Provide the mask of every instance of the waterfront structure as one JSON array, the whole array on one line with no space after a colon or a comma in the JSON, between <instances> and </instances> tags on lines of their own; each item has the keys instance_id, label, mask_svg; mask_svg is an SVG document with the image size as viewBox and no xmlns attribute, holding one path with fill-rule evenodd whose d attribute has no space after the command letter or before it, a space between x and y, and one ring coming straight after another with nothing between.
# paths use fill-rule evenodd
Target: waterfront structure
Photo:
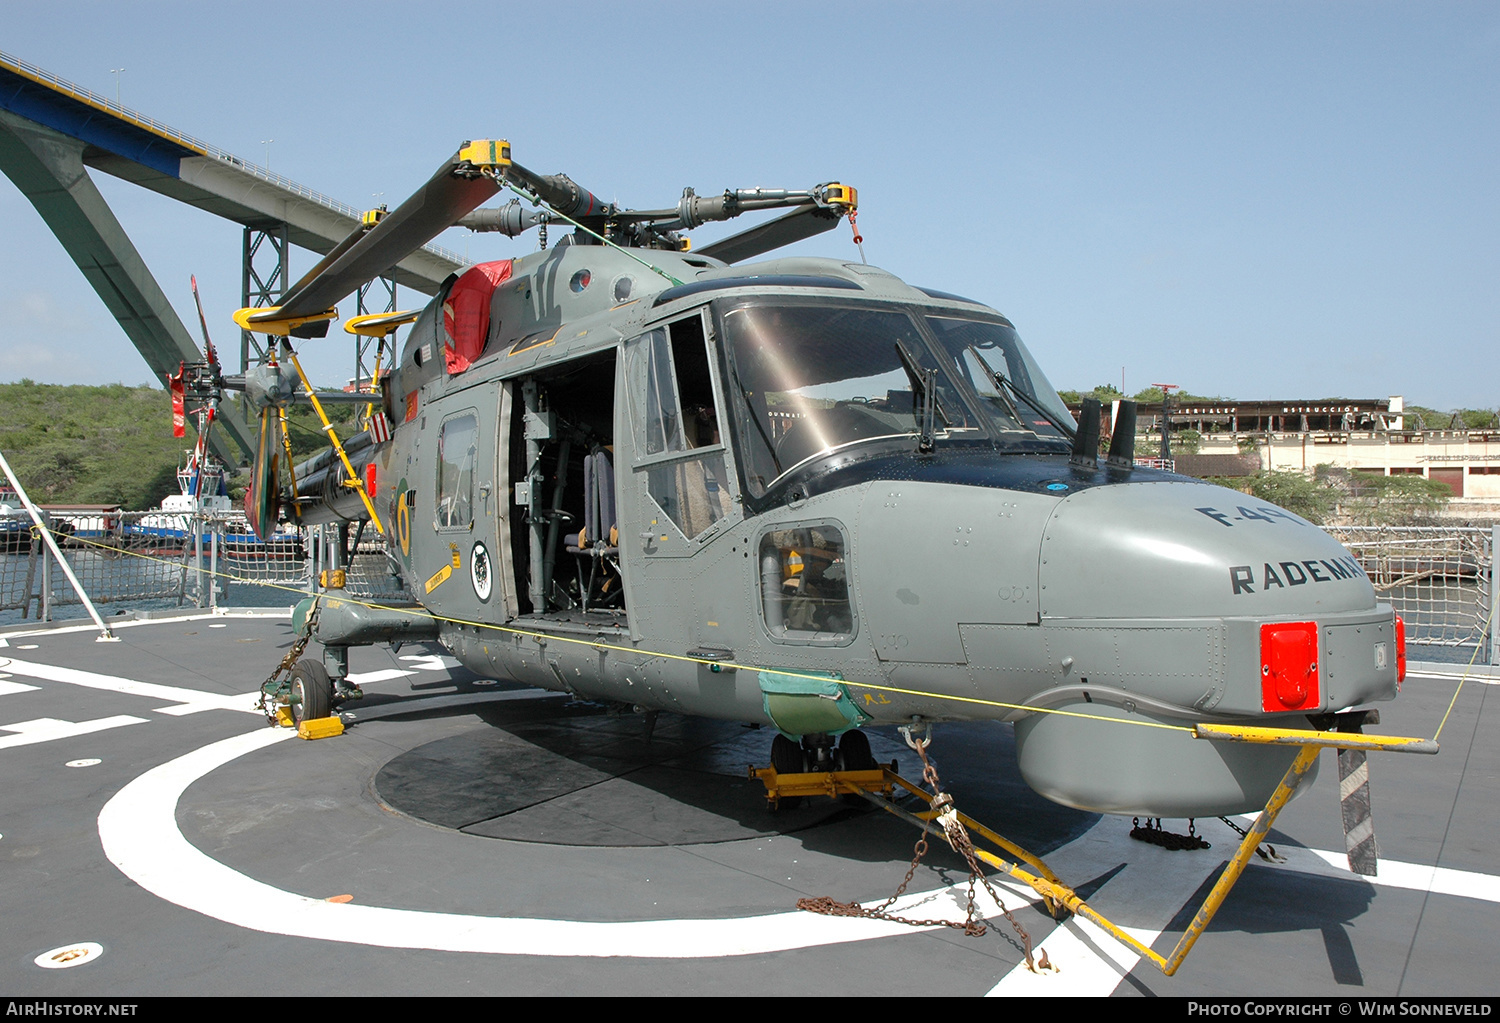
<instances>
[{"instance_id":1,"label":"waterfront structure","mask_svg":"<svg viewBox=\"0 0 1500 1023\"><path fill-rule=\"evenodd\" d=\"M1406 411L1403 395L1380 399L1254 400L1172 401L1168 415L1177 471L1192 475L1237 476L1260 470L1290 470L1312 473L1319 464L1383 475L1416 474L1446 484L1453 493L1446 514L1465 518L1500 515L1500 425L1479 429L1462 428L1451 418L1431 423ZM1161 403L1138 404L1138 427L1146 439L1138 441L1138 450L1145 450L1150 438L1162 435ZM1187 453L1186 431L1196 432L1196 452ZM1077 402L1069 407L1077 415Z\"/></svg>"}]
</instances>

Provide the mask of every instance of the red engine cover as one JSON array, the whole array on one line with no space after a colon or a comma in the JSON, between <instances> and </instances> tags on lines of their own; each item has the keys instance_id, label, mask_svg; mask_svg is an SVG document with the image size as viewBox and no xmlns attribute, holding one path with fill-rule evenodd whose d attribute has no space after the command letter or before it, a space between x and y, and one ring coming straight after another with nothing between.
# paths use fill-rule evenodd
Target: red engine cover
<instances>
[{"instance_id":1,"label":"red engine cover","mask_svg":"<svg viewBox=\"0 0 1500 1023\"><path fill-rule=\"evenodd\" d=\"M452 286L443 307L446 336L445 349L446 368L450 374L462 372L482 353L487 339L490 323L490 301L497 286L509 278L514 264L509 260L476 265L464 273Z\"/></svg>"},{"instance_id":2,"label":"red engine cover","mask_svg":"<svg viewBox=\"0 0 1500 1023\"><path fill-rule=\"evenodd\" d=\"M1318 709L1320 705L1318 641L1318 627L1316 622L1267 623L1261 626L1261 657L1262 709L1266 712L1277 712Z\"/></svg>"}]
</instances>

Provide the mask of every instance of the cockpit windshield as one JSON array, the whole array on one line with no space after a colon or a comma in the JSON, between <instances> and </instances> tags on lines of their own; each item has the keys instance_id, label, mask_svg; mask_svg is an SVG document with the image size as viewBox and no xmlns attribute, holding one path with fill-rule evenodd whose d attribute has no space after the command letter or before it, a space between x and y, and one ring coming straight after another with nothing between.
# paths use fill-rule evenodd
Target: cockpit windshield
<instances>
[{"instance_id":1,"label":"cockpit windshield","mask_svg":"<svg viewBox=\"0 0 1500 1023\"><path fill-rule=\"evenodd\" d=\"M1019 429L1038 436L1070 439L1074 428L1072 415L1040 370L1012 328L1002 323L929 315L925 321L932 330L952 369L966 381L986 406L1002 429Z\"/></svg>"},{"instance_id":2,"label":"cockpit windshield","mask_svg":"<svg viewBox=\"0 0 1500 1023\"><path fill-rule=\"evenodd\" d=\"M798 466L838 449L885 440L906 444L920 432L927 400L926 381L933 378L933 440L937 446L977 443L1033 450L1054 450L1064 432L1026 403L1028 398L1046 408L1059 407L1065 424L1072 420L1015 335L1001 324L928 316L926 326L942 340L935 349L914 317L896 309L791 302L741 301L723 311L729 362L729 385L739 439L740 459L749 489L758 497ZM1024 390L1019 412L1013 412L1012 388ZM995 371L1004 372L1007 384L996 383ZM1039 385L1047 398L1038 398L1034 390Z\"/></svg>"}]
</instances>

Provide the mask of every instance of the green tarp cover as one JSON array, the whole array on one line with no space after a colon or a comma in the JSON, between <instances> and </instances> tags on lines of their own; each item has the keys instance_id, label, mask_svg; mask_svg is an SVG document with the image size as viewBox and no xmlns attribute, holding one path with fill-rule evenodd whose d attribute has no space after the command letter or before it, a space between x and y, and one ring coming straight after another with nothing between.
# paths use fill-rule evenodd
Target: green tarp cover
<instances>
[{"instance_id":1,"label":"green tarp cover","mask_svg":"<svg viewBox=\"0 0 1500 1023\"><path fill-rule=\"evenodd\" d=\"M837 735L861 724L867 717L857 707L837 674L809 669L785 669L789 674L774 670L762 670L758 676L765 711L782 734L795 741L805 734L823 733Z\"/></svg>"}]
</instances>

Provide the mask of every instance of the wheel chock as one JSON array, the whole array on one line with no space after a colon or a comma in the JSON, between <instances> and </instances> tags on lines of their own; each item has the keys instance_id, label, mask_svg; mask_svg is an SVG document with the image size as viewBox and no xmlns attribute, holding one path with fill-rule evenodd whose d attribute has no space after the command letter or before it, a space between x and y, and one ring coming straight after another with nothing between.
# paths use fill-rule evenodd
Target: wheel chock
<instances>
[{"instance_id":1,"label":"wheel chock","mask_svg":"<svg viewBox=\"0 0 1500 1023\"><path fill-rule=\"evenodd\" d=\"M275 724L279 727L293 728L295 724L289 707L285 706L278 706L275 712Z\"/></svg>"},{"instance_id":2,"label":"wheel chock","mask_svg":"<svg viewBox=\"0 0 1500 1023\"><path fill-rule=\"evenodd\" d=\"M333 717L304 720L298 728L297 734L301 739L316 739L341 735L344 731L344 726L340 717Z\"/></svg>"},{"instance_id":3,"label":"wheel chock","mask_svg":"<svg viewBox=\"0 0 1500 1023\"><path fill-rule=\"evenodd\" d=\"M762 781L766 787L768 802L774 807L782 797L825 796L832 798L861 791L874 792L890 797L894 792L894 784L887 776L887 767L879 766L872 770L815 772L791 774L778 774L774 767L758 768L750 766L747 777Z\"/></svg>"}]
</instances>

